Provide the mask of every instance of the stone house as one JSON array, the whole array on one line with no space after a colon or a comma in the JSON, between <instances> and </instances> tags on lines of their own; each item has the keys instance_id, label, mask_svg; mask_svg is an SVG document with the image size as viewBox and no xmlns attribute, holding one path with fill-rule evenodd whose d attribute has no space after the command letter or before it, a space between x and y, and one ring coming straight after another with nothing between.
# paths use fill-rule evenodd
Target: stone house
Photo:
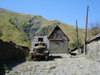
<instances>
[{"instance_id":1,"label":"stone house","mask_svg":"<svg viewBox=\"0 0 100 75\"><path fill-rule=\"evenodd\" d=\"M69 39L66 35L61 29L59 26L56 26L53 31L48 37L49 43L49 48L51 53L68 53L68 47Z\"/></svg>"},{"instance_id":2,"label":"stone house","mask_svg":"<svg viewBox=\"0 0 100 75\"><path fill-rule=\"evenodd\" d=\"M99 61L100 61L100 32L99 34L90 39L86 42L86 53L88 57L94 60Z\"/></svg>"},{"instance_id":3,"label":"stone house","mask_svg":"<svg viewBox=\"0 0 100 75\"><path fill-rule=\"evenodd\" d=\"M47 47L51 54L52 53L68 53L68 47L69 39L66 35L61 29L59 26L56 26L52 32L51 31L50 35L46 36L34 36L33 40L32 41L32 51L34 49L34 45L35 43L40 41L43 42L47 43Z\"/></svg>"}]
</instances>

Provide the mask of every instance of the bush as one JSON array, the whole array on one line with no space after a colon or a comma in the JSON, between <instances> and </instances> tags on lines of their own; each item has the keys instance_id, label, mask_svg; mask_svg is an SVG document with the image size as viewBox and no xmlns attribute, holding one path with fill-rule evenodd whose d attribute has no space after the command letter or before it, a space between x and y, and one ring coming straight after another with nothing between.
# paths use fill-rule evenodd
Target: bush
<instances>
[{"instance_id":1,"label":"bush","mask_svg":"<svg viewBox=\"0 0 100 75\"><path fill-rule=\"evenodd\" d=\"M82 47L82 41L80 40L78 40L78 43L76 39L72 44L71 42L68 49L69 51L74 49L77 48L77 43L79 47L79 48Z\"/></svg>"},{"instance_id":2,"label":"bush","mask_svg":"<svg viewBox=\"0 0 100 75\"><path fill-rule=\"evenodd\" d=\"M1 67L1 71L7 73L8 73L10 69L5 63L4 66Z\"/></svg>"},{"instance_id":3,"label":"bush","mask_svg":"<svg viewBox=\"0 0 100 75\"><path fill-rule=\"evenodd\" d=\"M98 24L92 24L91 27L92 27L90 31L91 35L95 36L96 35L100 33L100 24L96 23Z\"/></svg>"},{"instance_id":4,"label":"bush","mask_svg":"<svg viewBox=\"0 0 100 75\"><path fill-rule=\"evenodd\" d=\"M28 61L32 61L32 57L31 59L28 55L26 58L25 56L25 60Z\"/></svg>"}]
</instances>

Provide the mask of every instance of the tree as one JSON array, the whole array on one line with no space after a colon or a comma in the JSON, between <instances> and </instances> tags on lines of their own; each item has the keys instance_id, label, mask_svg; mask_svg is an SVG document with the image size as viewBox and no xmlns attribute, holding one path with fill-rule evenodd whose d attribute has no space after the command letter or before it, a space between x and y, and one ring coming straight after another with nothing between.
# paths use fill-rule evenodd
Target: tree
<instances>
[{"instance_id":1,"label":"tree","mask_svg":"<svg viewBox=\"0 0 100 75\"><path fill-rule=\"evenodd\" d=\"M91 28L90 33L94 36L100 33L100 24L96 23L97 24L91 24Z\"/></svg>"}]
</instances>

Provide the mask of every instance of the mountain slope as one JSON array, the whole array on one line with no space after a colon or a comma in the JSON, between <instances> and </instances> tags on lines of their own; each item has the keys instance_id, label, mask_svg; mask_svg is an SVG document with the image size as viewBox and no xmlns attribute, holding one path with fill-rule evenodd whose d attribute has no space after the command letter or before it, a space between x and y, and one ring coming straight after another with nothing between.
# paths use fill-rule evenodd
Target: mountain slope
<instances>
[{"instance_id":1,"label":"mountain slope","mask_svg":"<svg viewBox=\"0 0 100 75\"><path fill-rule=\"evenodd\" d=\"M26 33L22 30L18 30L15 25L11 24L9 21L10 18L14 16L16 16L17 13L16 13L2 9L0 9L0 30L2 34L2 36L0 38L6 41L12 41L16 43L16 44L23 45L28 45L26 44L30 41L28 41Z\"/></svg>"},{"instance_id":2,"label":"mountain slope","mask_svg":"<svg viewBox=\"0 0 100 75\"><path fill-rule=\"evenodd\" d=\"M29 44L30 40L29 36L30 37L31 35L31 38L33 34L36 33L36 35L42 34L44 35L48 35L53 29L56 25L59 25L61 28L66 34L69 38L70 39L70 43L71 43L75 40L76 40L75 36L76 37L75 27L73 26L71 26L67 24L62 23L56 20L47 20L42 17L43 16L33 15L28 15L20 13L18 13L10 11L0 8L0 38L6 41L12 41L16 43L16 44L28 46L31 44ZM84 34L83 36L84 33L84 29L79 29L79 37L81 40L85 40L83 39L84 37L83 38Z\"/></svg>"}]
</instances>

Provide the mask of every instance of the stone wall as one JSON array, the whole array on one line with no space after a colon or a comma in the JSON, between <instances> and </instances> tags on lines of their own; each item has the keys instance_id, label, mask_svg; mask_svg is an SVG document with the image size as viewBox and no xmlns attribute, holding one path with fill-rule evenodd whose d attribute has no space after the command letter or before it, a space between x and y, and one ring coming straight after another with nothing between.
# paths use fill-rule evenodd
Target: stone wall
<instances>
[{"instance_id":1,"label":"stone wall","mask_svg":"<svg viewBox=\"0 0 100 75\"><path fill-rule=\"evenodd\" d=\"M49 48L50 52L51 53L68 53L68 41L60 40L53 40L55 41L50 41L50 50Z\"/></svg>"},{"instance_id":2,"label":"stone wall","mask_svg":"<svg viewBox=\"0 0 100 75\"><path fill-rule=\"evenodd\" d=\"M97 39L87 44L86 48L87 52L88 59L89 58L90 58L96 61L99 61L100 63L100 38L98 39Z\"/></svg>"},{"instance_id":3,"label":"stone wall","mask_svg":"<svg viewBox=\"0 0 100 75\"><path fill-rule=\"evenodd\" d=\"M24 46L19 46L12 42L4 42L4 41L0 39L0 61L9 61L22 59L29 55L29 48Z\"/></svg>"}]
</instances>

